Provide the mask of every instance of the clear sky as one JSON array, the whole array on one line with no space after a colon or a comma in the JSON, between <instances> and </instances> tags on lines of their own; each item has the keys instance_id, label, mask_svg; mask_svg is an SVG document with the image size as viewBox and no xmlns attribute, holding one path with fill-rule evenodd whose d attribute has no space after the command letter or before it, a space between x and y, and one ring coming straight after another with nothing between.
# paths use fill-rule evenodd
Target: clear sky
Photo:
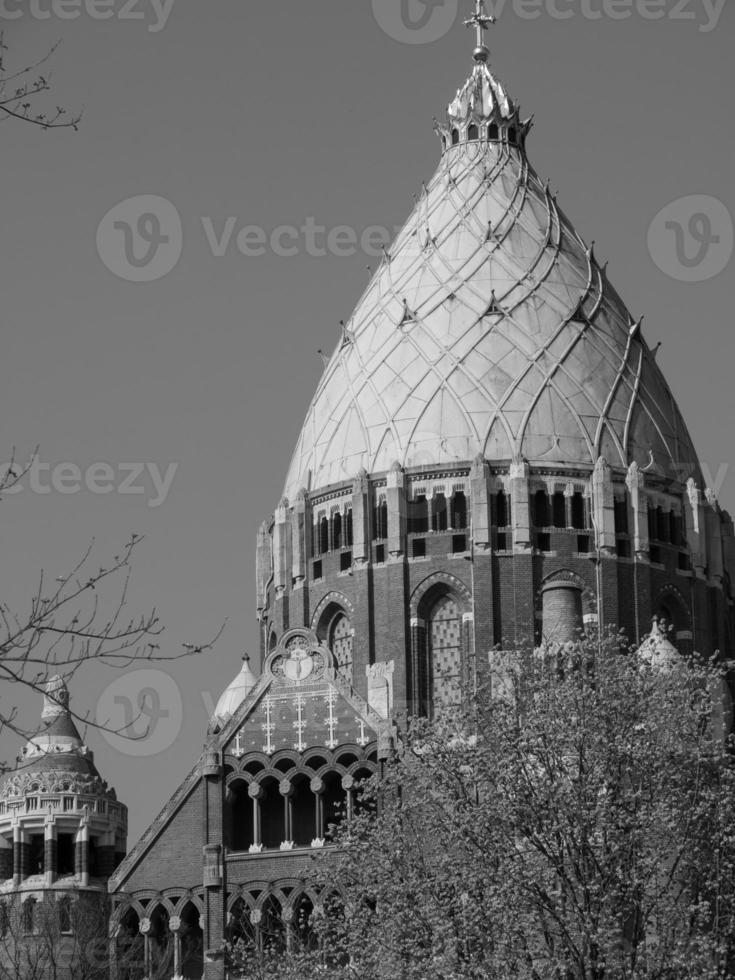
<instances>
[{"instance_id":1,"label":"clear sky","mask_svg":"<svg viewBox=\"0 0 735 980\"><path fill-rule=\"evenodd\" d=\"M242 227L317 226L354 229L401 224L439 159L432 123L470 71L472 38L461 28L456 0L406 0L408 18L449 18L427 22L439 39L401 29L399 0L176 0L166 9L150 0L112 0L113 17L103 21L91 0L35 0L19 20L15 0L0 0L10 64L38 58L57 38L51 104L85 109L80 132L43 132L6 121L1 127L0 282L2 328L0 446L28 454L38 443L43 463L112 466L114 492L22 492L0 503L0 596L22 609L42 567L55 577L94 540L101 563L133 532L143 534L130 596L131 612L155 605L167 627L163 650L208 638L226 621L225 633L213 652L166 668L182 698L181 716L173 704L147 755L133 756L89 732L99 767L131 809L131 844L161 808L200 753L210 705L238 670L241 654L257 646L254 586L255 534L277 503L301 422L323 366L316 350L330 351L367 281L370 254L317 254L304 233L259 256L242 254L235 243ZM609 267L609 276L635 316L644 315L648 343L664 342L658 356L725 507L735 508L732 427L735 410L732 266L702 282L682 282L662 244L649 251L649 226L664 206L695 194L713 198L734 214L732 104L735 13L709 0L508 1L490 38L493 67L536 124L528 144L531 161L559 192L559 204ZM169 274L149 282L130 282L104 264L130 211L107 214L119 201L151 194L170 200L181 220L183 252ZM91 669L73 685L74 705L92 710L114 677ZM133 463L148 466L135 494L118 492ZM29 725L38 706L23 696L17 701ZM716 204L704 202L695 212L721 219ZM168 492L156 491L152 474L163 480L173 476Z\"/></svg>"}]
</instances>

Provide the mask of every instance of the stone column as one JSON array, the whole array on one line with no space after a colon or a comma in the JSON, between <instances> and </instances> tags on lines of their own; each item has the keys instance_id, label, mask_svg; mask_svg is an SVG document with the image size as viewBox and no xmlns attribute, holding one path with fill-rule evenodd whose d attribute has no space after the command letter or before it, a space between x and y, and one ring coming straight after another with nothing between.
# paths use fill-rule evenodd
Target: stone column
<instances>
[{"instance_id":1,"label":"stone column","mask_svg":"<svg viewBox=\"0 0 735 980\"><path fill-rule=\"evenodd\" d=\"M370 556L370 506L369 483L367 471L362 469L353 483L352 498L353 532L353 562L357 567L369 561Z\"/></svg>"},{"instance_id":2,"label":"stone column","mask_svg":"<svg viewBox=\"0 0 735 980\"><path fill-rule=\"evenodd\" d=\"M638 464L634 462L629 469L626 482L629 494L630 504L631 528L634 556L640 560L648 560L649 554L648 502L644 492L645 486L645 476L640 470Z\"/></svg>"},{"instance_id":3,"label":"stone column","mask_svg":"<svg viewBox=\"0 0 735 980\"><path fill-rule=\"evenodd\" d=\"M510 466L510 481L511 515L513 531L513 551L529 552L532 546L530 503L530 469L528 463L524 460L516 460Z\"/></svg>"},{"instance_id":4,"label":"stone column","mask_svg":"<svg viewBox=\"0 0 735 980\"><path fill-rule=\"evenodd\" d=\"M592 506L596 537L596 548L603 556L614 557L616 553L614 494L611 468L604 457L600 457L596 463L592 478Z\"/></svg>"},{"instance_id":5,"label":"stone column","mask_svg":"<svg viewBox=\"0 0 735 980\"><path fill-rule=\"evenodd\" d=\"M298 589L303 587L306 576L306 565L308 557L307 534L311 535L311 521L307 505L307 494L305 490L301 490L296 499L291 515L292 567L293 588Z\"/></svg>"},{"instance_id":6,"label":"stone column","mask_svg":"<svg viewBox=\"0 0 735 980\"><path fill-rule=\"evenodd\" d=\"M704 578L706 573L707 558L706 553L706 525L702 495L693 478L687 482L687 493L686 520L685 518L687 540L691 553L694 570L697 578Z\"/></svg>"},{"instance_id":7,"label":"stone column","mask_svg":"<svg viewBox=\"0 0 735 980\"><path fill-rule=\"evenodd\" d=\"M84 887L88 886L89 882L89 827L85 818L83 818L76 836L75 847L75 874L78 879L80 884Z\"/></svg>"},{"instance_id":8,"label":"stone column","mask_svg":"<svg viewBox=\"0 0 735 980\"><path fill-rule=\"evenodd\" d=\"M25 835L19 823L13 826L13 883L16 887L28 876L29 848Z\"/></svg>"},{"instance_id":9,"label":"stone column","mask_svg":"<svg viewBox=\"0 0 735 980\"><path fill-rule=\"evenodd\" d=\"M273 541L274 561L274 583L276 598L282 598L290 585L290 573L291 569L290 552L290 530L291 531L288 511L289 505L288 501L285 497L276 509Z\"/></svg>"},{"instance_id":10,"label":"stone column","mask_svg":"<svg viewBox=\"0 0 735 980\"><path fill-rule=\"evenodd\" d=\"M388 553L394 559L404 555L407 528L406 515L406 481L404 472L399 463L395 462L392 466L387 478L387 491L386 496L388 512Z\"/></svg>"},{"instance_id":11,"label":"stone column","mask_svg":"<svg viewBox=\"0 0 735 980\"><path fill-rule=\"evenodd\" d=\"M293 846L293 832L292 828L293 820L293 815L292 798L294 790L292 783L287 779L282 779L279 785L279 792L283 796L284 810L284 840L281 844L282 849L288 849Z\"/></svg>"},{"instance_id":12,"label":"stone column","mask_svg":"<svg viewBox=\"0 0 735 980\"><path fill-rule=\"evenodd\" d=\"M582 591L574 582L560 580L547 583L542 589L543 605L542 630L544 641L555 644L579 641L583 622Z\"/></svg>"},{"instance_id":13,"label":"stone column","mask_svg":"<svg viewBox=\"0 0 735 980\"><path fill-rule=\"evenodd\" d=\"M57 878L57 838L55 822L53 816L47 816L45 821L44 830L44 865L45 883L46 887L51 887Z\"/></svg>"},{"instance_id":14,"label":"stone column","mask_svg":"<svg viewBox=\"0 0 735 980\"><path fill-rule=\"evenodd\" d=\"M490 488L490 481L491 477L489 465L482 455L478 455L473 463L470 475L470 497L471 517L470 524L475 550L480 552L489 551L492 547Z\"/></svg>"},{"instance_id":15,"label":"stone column","mask_svg":"<svg viewBox=\"0 0 735 980\"><path fill-rule=\"evenodd\" d=\"M181 973L181 956L182 952L181 945L181 930L182 922L179 916L172 916L169 920L169 929L173 937L174 949L173 976L172 980L183 980Z\"/></svg>"},{"instance_id":16,"label":"stone column","mask_svg":"<svg viewBox=\"0 0 735 980\"><path fill-rule=\"evenodd\" d=\"M251 853L256 853L262 850L262 838L261 821L260 800L263 794L263 790L261 785L257 783L251 783L248 787L248 794L252 801L253 811L253 833L254 841L250 848Z\"/></svg>"},{"instance_id":17,"label":"stone column","mask_svg":"<svg viewBox=\"0 0 735 980\"><path fill-rule=\"evenodd\" d=\"M316 776L311 779L310 788L315 800L315 827L314 844L323 844L325 835L324 828L324 810L322 794L325 788L323 778Z\"/></svg>"}]
</instances>

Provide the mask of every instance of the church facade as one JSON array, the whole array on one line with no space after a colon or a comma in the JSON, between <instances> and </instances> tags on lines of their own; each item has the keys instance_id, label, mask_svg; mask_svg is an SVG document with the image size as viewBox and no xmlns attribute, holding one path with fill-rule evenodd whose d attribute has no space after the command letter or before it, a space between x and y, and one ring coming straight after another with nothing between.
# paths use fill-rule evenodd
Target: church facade
<instances>
[{"instance_id":1,"label":"church facade","mask_svg":"<svg viewBox=\"0 0 735 980\"><path fill-rule=\"evenodd\" d=\"M146 977L169 956L172 976L224 980L226 940L240 939L255 948L267 939L284 947L305 928L320 901L304 879L313 853L330 845L330 823L359 803L354 786L385 763L404 719L451 705L487 666L493 648L572 638L578 629L620 628L641 644L657 618L681 655L726 653L733 649L734 525L705 484L687 428L642 329L531 164L525 151L530 125L489 66L484 5L479 1L472 23L478 32L472 70L436 131L442 148L438 167L346 325L314 395L273 518L261 527L257 543L257 612L262 632L258 674L247 663L216 707L201 760L110 880L117 936L143 935ZM732 698L724 691L723 716L732 725Z\"/></svg>"}]
</instances>

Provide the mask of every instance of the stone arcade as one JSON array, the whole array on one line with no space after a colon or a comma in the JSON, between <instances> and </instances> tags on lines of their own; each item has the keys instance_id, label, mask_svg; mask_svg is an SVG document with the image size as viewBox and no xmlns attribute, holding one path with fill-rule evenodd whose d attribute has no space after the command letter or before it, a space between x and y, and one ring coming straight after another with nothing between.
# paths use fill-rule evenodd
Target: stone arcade
<instances>
[{"instance_id":1,"label":"stone arcade","mask_svg":"<svg viewBox=\"0 0 735 980\"><path fill-rule=\"evenodd\" d=\"M404 718L455 702L461 684L483 669L495 644L568 637L581 623L619 626L642 643L655 615L672 624L671 640L682 655L733 650L734 526L705 485L688 431L641 328L526 157L529 124L489 67L484 6L477 2L474 67L436 130L442 147L439 164L347 324L314 395L273 518L260 529L257 546L257 610L261 627L260 674L246 664L216 708L202 758L110 880L117 934L143 933L147 970L173 948L173 976L224 978L223 941L234 931L255 945L266 935L286 946L320 903L302 881L312 853L329 845L329 823L339 805L354 806L354 782L380 767Z\"/></svg>"}]
</instances>

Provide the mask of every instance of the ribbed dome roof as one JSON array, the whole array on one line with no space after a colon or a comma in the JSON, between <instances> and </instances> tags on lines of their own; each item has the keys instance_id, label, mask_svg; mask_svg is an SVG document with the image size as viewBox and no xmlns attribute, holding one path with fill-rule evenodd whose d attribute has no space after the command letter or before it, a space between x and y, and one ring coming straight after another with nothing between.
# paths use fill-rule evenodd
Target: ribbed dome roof
<instances>
[{"instance_id":1,"label":"ribbed dome roof","mask_svg":"<svg viewBox=\"0 0 735 980\"><path fill-rule=\"evenodd\" d=\"M449 109L442 161L359 303L329 363L309 409L286 480L284 494L292 502L302 488L314 490L352 478L363 468L371 474L387 471L396 460L404 467L453 464L483 455L492 462L524 458L533 464L592 466L602 454L613 467L627 467L635 460L643 469L683 480L699 471L695 451L673 397L637 325L586 246L528 162L522 145L527 125L501 126L500 139L491 139L483 120L517 121L517 108L482 61ZM480 123L480 139L468 128Z\"/></svg>"}]
</instances>

